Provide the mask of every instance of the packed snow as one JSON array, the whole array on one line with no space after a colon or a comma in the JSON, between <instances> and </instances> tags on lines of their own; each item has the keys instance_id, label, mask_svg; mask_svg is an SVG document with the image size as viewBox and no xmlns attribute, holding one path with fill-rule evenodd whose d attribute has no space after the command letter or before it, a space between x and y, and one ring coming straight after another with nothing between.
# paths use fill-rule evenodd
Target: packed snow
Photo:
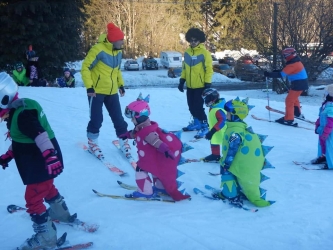
<instances>
[{"instance_id":1,"label":"packed snow","mask_svg":"<svg viewBox=\"0 0 333 250\"><path fill-rule=\"evenodd\" d=\"M104 121L100 133L99 141L104 154L109 161L129 174L124 177L120 177L111 172L99 161L79 147L78 143L87 142L86 127L89 120L89 109L85 88L46 88L19 87L19 97L35 99L41 104L55 133L61 147L64 158L65 168L63 173L55 179L55 184L61 194L65 199L71 213L77 213L81 220L92 223L97 223L101 226L96 233L85 233L64 225L57 225L58 236L67 231L69 241L74 244L90 241L94 242L93 250L120 249L124 250L143 249L166 250L172 249L193 250L267 250L294 250L333 249L333 217L332 212L333 200L329 194L332 183L332 171L307 171L293 164L292 161L309 161L317 156L317 143L318 137L314 132L314 126L299 120L299 124L312 130L284 126L276 123L254 120L251 115L274 120L282 116L264 109L268 103L275 108L284 110L286 94L278 95L272 91L250 90L220 92L220 96L228 100L238 97L243 98L249 97L249 104L256 105L244 121L257 132L268 136L263 145L275 146L266 157L275 168L262 171L271 178L262 183L261 187L267 189L267 199L277 201L272 206L260 209L256 214L232 207L220 201L212 201L192 193L195 187L203 189L205 184L220 188L220 176L209 176L208 172L219 172L219 163L190 163L178 166L185 174L178 179L183 182L182 187L192 196L192 200L172 203L119 200L97 197L91 189L108 194L123 195L130 192L118 186L117 179L127 184L135 185L135 174L131 166L111 143L116 137L112 122L104 108ZM32 223L25 212L10 214L6 211L7 204L25 205L24 194L25 190L13 160L5 171L1 170L0 181L1 196L0 203L0 249L13 249L33 234ZM136 88L127 89L124 97L120 98L122 110L142 92L143 96L150 94L151 119L158 122L161 127L168 130L178 130L187 125L190 119L185 93L179 92L177 88L166 88L142 87L138 83ZM323 98L324 86L318 86L309 90L310 96L300 96L303 112L306 118L315 121ZM189 142L196 132L182 133L182 140L195 148L182 154L186 158L201 158L211 153L209 141L203 139L194 143ZM122 72L126 84L143 82L150 86L157 82L160 77L148 74L161 70L140 72ZM4 136L0 148L0 153L5 153L10 143ZM0 134L4 135L7 131L5 123L0 125ZM132 154L136 157L136 148L131 142ZM134 127L130 120L126 118L129 130Z\"/></svg>"}]
</instances>

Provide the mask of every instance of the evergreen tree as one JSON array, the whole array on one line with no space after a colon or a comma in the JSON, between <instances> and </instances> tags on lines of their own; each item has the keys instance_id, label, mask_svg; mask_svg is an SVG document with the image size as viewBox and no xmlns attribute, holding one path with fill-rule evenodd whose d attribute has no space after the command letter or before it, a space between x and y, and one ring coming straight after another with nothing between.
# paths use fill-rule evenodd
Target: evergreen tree
<instances>
[{"instance_id":1,"label":"evergreen tree","mask_svg":"<svg viewBox=\"0 0 333 250\"><path fill-rule=\"evenodd\" d=\"M9 71L12 64L19 60L26 64L26 58L25 54L30 44L36 52L40 60L39 64L44 78L51 79L61 73L64 66L65 62L79 60L83 58L82 27L85 20L84 8L85 4L89 3L89 0L38 0L34 1L6 0L0 0L0 28L1 32L0 47L0 70L4 70Z\"/></svg>"}]
</instances>

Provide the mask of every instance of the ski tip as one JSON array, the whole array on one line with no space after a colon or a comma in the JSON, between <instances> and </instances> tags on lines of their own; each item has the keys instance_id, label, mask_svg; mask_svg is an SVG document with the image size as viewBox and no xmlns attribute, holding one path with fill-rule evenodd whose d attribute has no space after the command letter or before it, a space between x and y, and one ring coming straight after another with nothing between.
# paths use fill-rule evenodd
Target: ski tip
<instances>
[{"instance_id":1,"label":"ski tip","mask_svg":"<svg viewBox=\"0 0 333 250\"><path fill-rule=\"evenodd\" d=\"M59 239L58 238L56 243L57 247L59 247L65 243L66 242L67 232L66 232L65 232Z\"/></svg>"},{"instance_id":2,"label":"ski tip","mask_svg":"<svg viewBox=\"0 0 333 250\"><path fill-rule=\"evenodd\" d=\"M122 182L118 180L117 181L117 182L120 186L122 183Z\"/></svg>"},{"instance_id":3,"label":"ski tip","mask_svg":"<svg viewBox=\"0 0 333 250\"><path fill-rule=\"evenodd\" d=\"M99 192L93 189L91 190L96 194Z\"/></svg>"}]
</instances>

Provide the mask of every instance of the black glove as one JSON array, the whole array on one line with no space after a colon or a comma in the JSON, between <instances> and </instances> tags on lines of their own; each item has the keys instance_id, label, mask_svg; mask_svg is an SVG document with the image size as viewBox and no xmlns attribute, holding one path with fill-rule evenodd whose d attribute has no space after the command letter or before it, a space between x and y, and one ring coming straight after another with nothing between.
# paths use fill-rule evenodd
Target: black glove
<instances>
[{"instance_id":1,"label":"black glove","mask_svg":"<svg viewBox=\"0 0 333 250\"><path fill-rule=\"evenodd\" d=\"M213 127L205 136L205 137L207 140L211 140L212 136L214 135L217 130Z\"/></svg>"},{"instance_id":2,"label":"black glove","mask_svg":"<svg viewBox=\"0 0 333 250\"><path fill-rule=\"evenodd\" d=\"M88 88L87 91L87 93L95 93L94 89L92 88Z\"/></svg>"},{"instance_id":3,"label":"black glove","mask_svg":"<svg viewBox=\"0 0 333 250\"><path fill-rule=\"evenodd\" d=\"M205 90L206 89L211 87L211 83L205 83L204 86Z\"/></svg>"},{"instance_id":4,"label":"black glove","mask_svg":"<svg viewBox=\"0 0 333 250\"><path fill-rule=\"evenodd\" d=\"M186 79L180 78L178 88L180 92L184 92L184 88L185 80Z\"/></svg>"},{"instance_id":5,"label":"black glove","mask_svg":"<svg viewBox=\"0 0 333 250\"><path fill-rule=\"evenodd\" d=\"M125 90L123 86L122 86L118 88L120 89L119 90L121 95L125 94Z\"/></svg>"},{"instance_id":6,"label":"black glove","mask_svg":"<svg viewBox=\"0 0 333 250\"><path fill-rule=\"evenodd\" d=\"M264 71L264 76L266 77L270 77L270 73L268 71Z\"/></svg>"}]
</instances>

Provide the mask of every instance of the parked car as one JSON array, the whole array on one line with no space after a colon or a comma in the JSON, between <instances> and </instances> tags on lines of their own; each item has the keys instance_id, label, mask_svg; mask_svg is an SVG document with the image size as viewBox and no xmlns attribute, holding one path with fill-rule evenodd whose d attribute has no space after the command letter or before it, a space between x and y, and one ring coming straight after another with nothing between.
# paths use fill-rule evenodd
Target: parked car
<instances>
[{"instance_id":1,"label":"parked car","mask_svg":"<svg viewBox=\"0 0 333 250\"><path fill-rule=\"evenodd\" d=\"M214 72L222 74L228 77L229 78L235 78L235 73L233 69L227 64L218 64L220 65L215 65L213 66L213 70Z\"/></svg>"},{"instance_id":2,"label":"parked car","mask_svg":"<svg viewBox=\"0 0 333 250\"><path fill-rule=\"evenodd\" d=\"M167 75L168 73L168 77L173 78L177 78L181 76L182 71L182 67L177 67L173 68L169 68Z\"/></svg>"},{"instance_id":3,"label":"parked car","mask_svg":"<svg viewBox=\"0 0 333 250\"><path fill-rule=\"evenodd\" d=\"M218 65L219 63L219 62L215 55L211 55L212 57L212 64L214 65Z\"/></svg>"},{"instance_id":4,"label":"parked car","mask_svg":"<svg viewBox=\"0 0 333 250\"><path fill-rule=\"evenodd\" d=\"M155 59L151 56L148 57L143 59L142 64L142 69L153 69L158 70L158 63L156 59Z\"/></svg>"},{"instance_id":5,"label":"parked car","mask_svg":"<svg viewBox=\"0 0 333 250\"><path fill-rule=\"evenodd\" d=\"M240 79L240 80L256 82L254 81L265 81L265 78L263 70L259 70L261 69L256 66L257 65L251 64L237 63L234 68L236 78Z\"/></svg>"},{"instance_id":6,"label":"parked car","mask_svg":"<svg viewBox=\"0 0 333 250\"><path fill-rule=\"evenodd\" d=\"M253 58L249 55L245 55L243 56L242 56L238 59L236 64L253 64Z\"/></svg>"},{"instance_id":7,"label":"parked car","mask_svg":"<svg viewBox=\"0 0 333 250\"><path fill-rule=\"evenodd\" d=\"M219 62L219 64L228 64L230 66L234 66L235 64L235 59L233 57L227 56L223 58L218 60Z\"/></svg>"},{"instance_id":8,"label":"parked car","mask_svg":"<svg viewBox=\"0 0 333 250\"><path fill-rule=\"evenodd\" d=\"M137 61L135 60L127 60L124 65L124 69L127 70L137 70L138 72L139 68L139 65Z\"/></svg>"}]
</instances>

